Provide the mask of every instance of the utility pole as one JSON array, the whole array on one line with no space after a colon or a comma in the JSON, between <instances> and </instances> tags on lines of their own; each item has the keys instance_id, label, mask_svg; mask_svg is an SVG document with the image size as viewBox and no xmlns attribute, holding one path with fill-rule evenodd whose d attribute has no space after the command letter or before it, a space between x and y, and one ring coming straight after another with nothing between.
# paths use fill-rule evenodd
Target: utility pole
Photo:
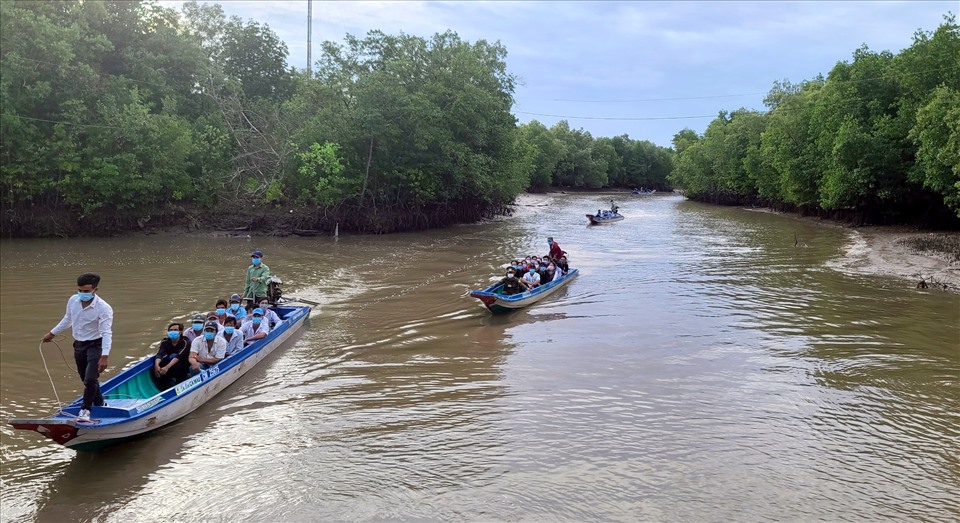
<instances>
[{"instance_id":1,"label":"utility pole","mask_svg":"<svg viewBox=\"0 0 960 523\"><path fill-rule=\"evenodd\" d=\"M308 17L307 40L307 65L308 77L312 76L312 0L308 0Z\"/></svg>"}]
</instances>

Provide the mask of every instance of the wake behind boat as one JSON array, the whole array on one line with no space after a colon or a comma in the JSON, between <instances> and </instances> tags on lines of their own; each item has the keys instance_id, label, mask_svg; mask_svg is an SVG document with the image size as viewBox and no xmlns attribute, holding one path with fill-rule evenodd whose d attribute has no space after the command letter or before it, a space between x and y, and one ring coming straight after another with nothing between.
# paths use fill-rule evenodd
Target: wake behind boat
<instances>
[{"instance_id":1,"label":"wake behind boat","mask_svg":"<svg viewBox=\"0 0 960 523\"><path fill-rule=\"evenodd\" d=\"M275 310L282 320L268 335L182 382L163 391L158 389L151 376L155 357L151 355L100 385L108 406L93 406L90 422L76 421L83 401L81 396L54 415L40 419L18 418L8 421L14 428L35 431L56 442L73 449L82 451L95 450L126 439L146 433L176 421L200 407L265 358L303 326L312 307L308 305L289 304L278 306Z\"/></svg>"}]
</instances>

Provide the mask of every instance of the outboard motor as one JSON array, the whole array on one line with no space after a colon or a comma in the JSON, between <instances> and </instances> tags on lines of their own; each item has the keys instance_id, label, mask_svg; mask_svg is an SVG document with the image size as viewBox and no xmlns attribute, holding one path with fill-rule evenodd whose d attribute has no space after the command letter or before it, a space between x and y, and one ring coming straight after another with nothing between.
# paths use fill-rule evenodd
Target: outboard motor
<instances>
[{"instance_id":1,"label":"outboard motor","mask_svg":"<svg viewBox=\"0 0 960 523\"><path fill-rule=\"evenodd\" d=\"M271 304L276 304L281 302L282 298L282 288L281 290L282 280L278 276L272 275L268 281L267 288L267 298Z\"/></svg>"}]
</instances>

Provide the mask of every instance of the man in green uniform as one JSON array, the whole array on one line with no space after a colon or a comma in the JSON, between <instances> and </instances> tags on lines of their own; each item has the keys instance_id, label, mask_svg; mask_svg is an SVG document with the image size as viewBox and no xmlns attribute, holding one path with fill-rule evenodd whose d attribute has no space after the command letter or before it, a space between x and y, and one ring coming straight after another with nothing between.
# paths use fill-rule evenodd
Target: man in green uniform
<instances>
[{"instance_id":1,"label":"man in green uniform","mask_svg":"<svg viewBox=\"0 0 960 523\"><path fill-rule=\"evenodd\" d=\"M244 298L256 303L267 297L267 287L270 276L270 271L268 266L262 263L263 253L259 250L255 250L251 256L251 264L246 271L246 281L243 294Z\"/></svg>"},{"instance_id":2,"label":"man in green uniform","mask_svg":"<svg viewBox=\"0 0 960 523\"><path fill-rule=\"evenodd\" d=\"M528 286L520 279L516 278L515 272L512 268L507 270L506 275L499 283L502 284L500 294L506 296L511 296L529 290Z\"/></svg>"}]
</instances>

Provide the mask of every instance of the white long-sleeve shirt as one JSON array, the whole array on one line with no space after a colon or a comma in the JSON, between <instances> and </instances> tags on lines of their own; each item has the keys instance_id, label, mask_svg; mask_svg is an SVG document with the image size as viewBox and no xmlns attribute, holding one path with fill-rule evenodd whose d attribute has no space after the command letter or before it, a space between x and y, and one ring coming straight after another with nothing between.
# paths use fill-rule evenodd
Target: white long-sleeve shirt
<instances>
[{"instance_id":1,"label":"white long-sleeve shirt","mask_svg":"<svg viewBox=\"0 0 960 523\"><path fill-rule=\"evenodd\" d=\"M75 340L82 341L88 341L102 338L102 356L109 356L112 344L112 333L113 309L106 301L95 295L90 305L84 308L77 293L68 299L65 315L61 320L50 332L56 334L65 331L68 327L72 327L72 335Z\"/></svg>"}]
</instances>

